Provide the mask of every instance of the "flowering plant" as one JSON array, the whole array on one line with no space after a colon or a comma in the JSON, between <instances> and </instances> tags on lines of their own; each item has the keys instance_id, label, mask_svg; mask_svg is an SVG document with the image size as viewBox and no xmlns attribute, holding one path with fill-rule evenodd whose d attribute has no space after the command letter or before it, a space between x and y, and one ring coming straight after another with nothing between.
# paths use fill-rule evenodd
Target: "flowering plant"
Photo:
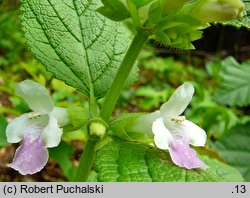
<instances>
[{"instance_id":1,"label":"flowering plant","mask_svg":"<svg viewBox=\"0 0 250 198\"><path fill-rule=\"evenodd\" d=\"M228 178L221 178L213 166L226 167L223 163L209 159L196 153L195 149L189 146L205 147L207 135L205 131L182 115L192 99L194 92L193 84L187 82L179 86L167 102L162 105L159 110L146 114L129 114L117 118L113 112L119 97L123 89L134 81L138 70L136 60L146 41L151 39L169 47L184 49L194 49L192 42L201 38L203 30L211 25L209 23L226 21L242 17L244 10L244 4L239 0L183 0L179 1L169 0L114 0L62 1L56 0L50 1L22 0L22 24L27 43L37 59L41 61L53 75L89 98L87 110L80 108L73 112L68 109L55 106L46 88L40 84L30 80L23 81L16 86L15 93L25 100L32 112L24 114L10 122L6 130L7 139L9 143L17 143L22 142L16 151L13 161L8 166L18 171L23 175L36 173L42 170L49 158L48 149L59 145L64 129L69 126L74 126L66 129L68 133L80 128L88 133L85 148L77 166L75 181L88 181L95 173L100 181L169 181L167 175L172 171L174 180L176 175L186 175L190 174L194 181L220 181ZM162 174L156 171L157 167L162 167Z\"/></svg>"}]
</instances>

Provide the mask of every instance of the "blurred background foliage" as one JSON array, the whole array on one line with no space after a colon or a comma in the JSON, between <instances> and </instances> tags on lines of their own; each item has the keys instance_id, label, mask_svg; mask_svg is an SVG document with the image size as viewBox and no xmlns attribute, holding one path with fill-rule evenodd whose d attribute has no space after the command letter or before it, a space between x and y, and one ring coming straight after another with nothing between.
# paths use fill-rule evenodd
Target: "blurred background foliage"
<instances>
[{"instance_id":1,"label":"blurred background foliage","mask_svg":"<svg viewBox=\"0 0 250 198\"><path fill-rule=\"evenodd\" d=\"M189 81L194 84L196 92L191 104L185 113L188 118L205 129L208 135L207 151L220 160L233 166L241 172L246 181L250 181L250 71L250 32L245 28L237 29L233 27L214 24L205 31L202 39L194 43L196 50L188 51L182 51L161 46L153 42L147 44L141 54L139 60L140 73L137 82L128 89L124 90L120 98L114 115L118 115L123 112L136 112L140 111L149 112L156 110L164 103L178 86L184 82ZM20 114L30 111L26 103L14 94L14 88L16 84L25 79L32 79L46 86L51 92L56 106L67 107L71 105L85 107L87 103L87 98L68 86L52 77L39 62L35 60L25 44L25 39L22 33L19 17L19 0L0 0L0 181L72 181L81 151L84 147L83 143L86 139L85 128L69 134L65 133L62 142L59 147L50 149L50 155L51 159L44 170L32 176L21 176L15 171L6 167L11 161L18 145L10 145L6 142L5 129L9 121Z\"/></svg>"}]
</instances>

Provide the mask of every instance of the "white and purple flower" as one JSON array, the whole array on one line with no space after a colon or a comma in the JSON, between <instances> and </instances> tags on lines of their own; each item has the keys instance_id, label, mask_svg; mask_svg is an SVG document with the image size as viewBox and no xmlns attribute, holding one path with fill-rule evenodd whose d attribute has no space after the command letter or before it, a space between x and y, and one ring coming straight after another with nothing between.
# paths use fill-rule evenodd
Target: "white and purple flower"
<instances>
[{"instance_id":1,"label":"white and purple flower","mask_svg":"<svg viewBox=\"0 0 250 198\"><path fill-rule=\"evenodd\" d=\"M26 80L20 83L19 83L15 90L16 94L21 97L26 101L30 108L33 112L24 114L19 117L15 119L7 126L6 133L7 139L9 143L17 143L23 140L22 144L17 149L12 163L8 165L10 167L18 171L24 175L29 174L33 174L40 171L46 164L48 160L48 152L47 148L55 147L59 145L63 131L61 127L69 124L68 114L66 109L64 108L55 107L51 98L46 88L41 85L40 84L30 80Z\"/></svg>"},{"instance_id":2,"label":"white and purple flower","mask_svg":"<svg viewBox=\"0 0 250 198\"><path fill-rule=\"evenodd\" d=\"M191 148L189 144L196 146L205 146L206 138L207 137L205 131L190 121L186 120L185 116L179 116L184 112L191 100L194 93L194 86L190 83L185 83L177 88L168 101L161 106L159 110L149 114L141 116L130 125L127 129L138 132L144 132L150 135L150 133L154 135L154 142L156 146L160 149L165 150L169 150L172 161L177 165L188 169L203 168L208 168L196 155L196 151Z\"/></svg>"}]
</instances>

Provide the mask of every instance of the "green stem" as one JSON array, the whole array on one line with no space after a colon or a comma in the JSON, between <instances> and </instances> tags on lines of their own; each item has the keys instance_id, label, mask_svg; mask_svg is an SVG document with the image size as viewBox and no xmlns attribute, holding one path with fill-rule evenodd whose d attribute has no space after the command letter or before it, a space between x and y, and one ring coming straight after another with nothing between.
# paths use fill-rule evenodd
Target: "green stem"
<instances>
[{"instance_id":1,"label":"green stem","mask_svg":"<svg viewBox=\"0 0 250 198\"><path fill-rule=\"evenodd\" d=\"M90 88L90 94L89 105L89 109L91 114L91 118L97 118L98 116L98 109L96 101L96 96L95 98L94 89L92 85Z\"/></svg>"},{"instance_id":2,"label":"green stem","mask_svg":"<svg viewBox=\"0 0 250 198\"><path fill-rule=\"evenodd\" d=\"M121 64L119 70L118 70L111 86L106 96L103 104L101 109L100 116L104 121L108 123L117 101L122 90L123 89L129 75L138 56L140 51L147 39L147 34L141 31L138 31L133 40Z\"/></svg>"},{"instance_id":3,"label":"green stem","mask_svg":"<svg viewBox=\"0 0 250 198\"><path fill-rule=\"evenodd\" d=\"M132 0L127 0L127 5L130 12L133 23L137 31L141 26L140 17L139 18L138 11Z\"/></svg>"},{"instance_id":4,"label":"green stem","mask_svg":"<svg viewBox=\"0 0 250 198\"><path fill-rule=\"evenodd\" d=\"M79 182L86 182L90 173L94 161L95 155L95 147L98 141L96 140L89 139L86 145L84 152L82 154L76 177L76 181Z\"/></svg>"}]
</instances>

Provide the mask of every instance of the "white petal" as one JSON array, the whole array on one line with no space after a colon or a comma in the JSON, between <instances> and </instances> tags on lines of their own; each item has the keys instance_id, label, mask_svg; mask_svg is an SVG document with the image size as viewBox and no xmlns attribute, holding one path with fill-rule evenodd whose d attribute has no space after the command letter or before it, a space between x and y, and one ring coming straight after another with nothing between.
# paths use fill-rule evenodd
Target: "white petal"
<instances>
[{"instance_id":1,"label":"white petal","mask_svg":"<svg viewBox=\"0 0 250 198\"><path fill-rule=\"evenodd\" d=\"M50 147L49 148L58 146L61 140L61 138L63 131L58 125L57 120L53 115L49 115L49 120L48 124L44 129L42 133L42 137L46 144L46 147Z\"/></svg>"},{"instance_id":2,"label":"white petal","mask_svg":"<svg viewBox=\"0 0 250 198\"><path fill-rule=\"evenodd\" d=\"M154 141L156 146L160 149L164 150L169 149L170 143L172 142L173 138L171 134L167 128L165 126L162 118L159 118L153 122L152 130L154 134Z\"/></svg>"},{"instance_id":3,"label":"white petal","mask_svg":"<svg viewBox=\"0 0 250 198\"><path fill-rule=\"evenodd\" d=\"M68 116L67 109L65 108L55 107L51 113L51 115L53 115L57 120L57 122L60 127L65 126L69 124L70 124L69 118Z\"/></svg>"},{"instance_id":4,"label":"white petal","mask_svg":"<svg viewBox=\"0 0 250 198\"><path fill-rule=\"evenodd\" d=\"M46 88L44 87L40 84L30 80L25 80L18 84L15 89L16 94L24 99L31 109L40 113L48 113L52 111L54 107L53 102Z\"/></svg>"},{"instance_id":5,"label":"white petal","mask_svg":"<svg viewBox=\"0 0 250 198\"><path fill-rule=\"evenodd\" d=\"M24 133L29 132L29 133L34 135L34 139L35 138L40 135L41 132L43 128L47 125L48 119L48 115L43 115L40 117L32 119L28 119L28 117L29 113L28 113L21 115L22 116L16 118L10 123L8 125L6 129L6 131L7 141L10 143L15 143L19 142L23 139Z\"/></svg>"},{"instance_id":6,"label":"white petal","mask_svg":"<svg viewBox=\"0 0 250 198\"><path fill-rule=\"evenodd\" d=\"M169 100L161 106L160 110L161 114L162 117L166 118L170 118L178 116L182 114L187 107L191 100L194 93L194 88L192 84L190 83L184 83L176 89L176 90L171 96Z\"/></svg>"},{"instance_id":7,"label":"white petal","mask_svg":"<svg viewBox=\"0 0 250 198\"><path fill-rule=\"evenodd\" d=\"M164 122L166 126L170 131L173 136L179 135L182 136L187 137L189 141L189 143L195 146L205 146L205 144L207 136L205 131L201 128L192 122L187 120L184 121L179 123L167 120L164 121Z\"/></svg>"}]
</instances>

